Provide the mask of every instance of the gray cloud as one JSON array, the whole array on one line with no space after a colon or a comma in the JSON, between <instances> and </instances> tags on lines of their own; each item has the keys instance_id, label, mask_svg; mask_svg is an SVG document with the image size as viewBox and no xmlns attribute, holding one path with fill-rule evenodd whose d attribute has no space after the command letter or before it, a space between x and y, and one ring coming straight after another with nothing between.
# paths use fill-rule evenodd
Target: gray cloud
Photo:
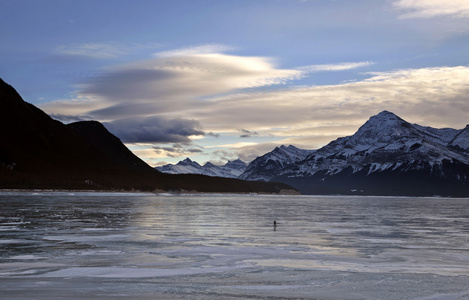
<instances>
[{"instance_id":1,"label":"gray cloud","mask_svg":"<svg viewBox=\"0 0 469 300\"><path fill-rule=\"evenodd\" d=\"M198 154L204 152L199 148L187 147L183 145L179 144L174 144L173 147L165 146L167 147L154 146L153 148L156 154L174 158L180 157L189 156L193 154Z\"/></svg>"},{"instance_id":2,"label":"gray cloud","mask_svg":"<svg viewBox=\"0 0 469 300\"><path fill-rule=\"evenodd\" d=\"M196 135L204 135L204 132L201 128L200 123L194 120L182 119L167 119L163 117L153 116L155 117L141 118L135 118L125 119L104 123L107 129L115 135L119 137L123 142L130 143L191 143L189 136Z\"/></svg>"},{"instance_id":3,"label":"gray cloud","mask_svg":"<svg viewBox=\"0 0 469 300\"><path fill-rule=\"evenodd\" d=\"M151 112L159 111L164 112L168 107L161 103L150 103L134 102L130 101L129 103L121 103L90 111L89 114L93 116L97 119L124 119L130 116L147 116ZM158 109L161 108L161 110Z\"/></svg>"},{"instance_id":4,"label":"gray cloud","mask_svg":"<svg viewBox=\"0 0 469 300\"><path fill-rule=\"evenodd\" d=\"M226 162L227 161L234 160L238 158L238 155L232 151L222 150L218 150L211 153L213 159Z\"/></svg>"},{"instance_id":5,"label":"gray cloud","mask_svg":"<svg viewBox=\"0 0 469 300\"><path fill-rule=\"evenodd\" d=\"M271 151L276 147L282 145L278 143L263 143L261 144L260 144L233 149L232 150L236 155L239 158L243 161L248 162L249 162L266 153Z\"/></svg>"},{"instance_id":6,"label":"gray cloud","mask_svg":"<svg viewBox=\"0 0 469 300\"><path fill-rule=\"evenodd\" d=\"M84 88L80 93L87 94L91 94L104 97L114 102L127 101L131 101L135 99L145 99L153 97L157 98L159 96L158 91L162 89L160 83L170 79L175 76L172 73L164 70L146 69L124 69L110 71L86 83Z\"/></svg>"},{"instance_id":7,"label":"gray cloud","mask_svg":"<svg viewBox=\"0 0 469 300\"><path fill-rule=\"evenodd\" d=\"M240 132L244 134L240 135L240 138L248 138L254 136L258 136L259 134L258 132L246 130L247 129L239 129Z\"/></svg>"},{"instance_id":8,"label":"gray cloud","mask_svg":"<svg viewBox=\"0 0 469 300\"><path fill-rule=\"evenodd\" d=\"M219 136L221 135L213 132L208 132L204 135L213 137L217 138L221 137Z\"/></svg>"},{"instance_id":9,"label":"gray cloud","mask_svg":"<svg viewBox=\"0 0 469 300\"><path fill-rule=\"evenodd\" d=\"M268 58L258 57L245 57L214 53L206 53L207 49L203 48L204 52L196 54L201 51L200 47L192 51L186 50L178 54L156 56L147 60L105 69L95 77L82 83L79 87L76 98L81 101L58 101L44 105L49 113L64 114L70 114L70 110L74 110L79 114L91 115L97 119L111 121L129 116L137 116L144 117L187 109L206 108L212 104L211 97L221 94L230 93L236 90L254 88L284 83L300 76L305 72L297 70L287 70L277 69Z\"/></svg>"}]
</instances>

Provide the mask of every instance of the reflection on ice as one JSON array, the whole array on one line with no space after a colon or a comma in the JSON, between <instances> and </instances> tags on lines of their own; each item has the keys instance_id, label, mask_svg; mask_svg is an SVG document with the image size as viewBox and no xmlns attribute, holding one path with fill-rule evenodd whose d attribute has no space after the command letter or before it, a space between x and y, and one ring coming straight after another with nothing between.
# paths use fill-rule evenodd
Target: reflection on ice
<instances>
[{"instance_id":1,"label":"reflection on ice","mask_svg":"<svg viewBox=\"0 0 469 300\"><path fill-rule=\"evenodd\" d=\"M267 267L282 267L298 269L332 270L337 271L355 272L376 273L405 273L414 274L418 273L427 274L432 274L444 276L465 276L469 275L467 265L461 264L469 261L469 257L465 255L449 255L425 251L406 251L403 253L389 252L384 252L377 256L369 258L351 258L324 256L309 259L287 258L273 259L273 258L257 260L256 264Z\"/></svg>"},{"instance_id":2,"label":"reflection on ice","mask_svg":"<svg viewBox=\"0 0 469 300\"><path fill-rule=\"evenodd\" d=\"M170 298L211 299L281 297L327 299L451 299L469 299L467 288L469 269L469 199L350 197L315 197L212 195L170 195L99 193L38 193L34 195L30 193L0 193L0 292L10 299L55 296L59 298L98 298L130 295L140 299ZM274 231L273 220L278 223Z\"/></svg>"}]
</instances>

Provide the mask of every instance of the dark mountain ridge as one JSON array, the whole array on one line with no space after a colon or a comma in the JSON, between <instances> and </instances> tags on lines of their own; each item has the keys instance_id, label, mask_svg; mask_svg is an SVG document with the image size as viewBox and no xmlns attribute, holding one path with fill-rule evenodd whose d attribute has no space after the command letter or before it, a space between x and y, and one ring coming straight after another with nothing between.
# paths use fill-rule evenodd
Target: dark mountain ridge
<instances>
[{"instance_id":1,"label":"dark mountain ridge","mask_svg":"<svg viewBox=\"0 0 469 300\"><path fill-rule=\"evenodd\" d=\"M77 134L110 159L111 159L113 163L122 165L134 169L148 171L152 168L142 160L135 155L115 136L110 133L100 122L94 121L81 121L65 125L70 128Z\"/></svg>"},{"instance_id":2,"label":"dark mountain ridge","mask_svg":"<svg viewBox=\"0 0 469 300\"><path fill-rule=\"evenodd\" d=\"M175 175L163 174L153 169L134 155L114 136L110 133L98 122L83 122L67 125L53 119L36 107L24 101L15 89L0 79L0 189L52 189L121 190L223 192L248 193L252 192L269 193L277 193L283 190L293 190L288 185L263 182L250 182L241 180L197 175Z\"/></svg>"}]
</instances>

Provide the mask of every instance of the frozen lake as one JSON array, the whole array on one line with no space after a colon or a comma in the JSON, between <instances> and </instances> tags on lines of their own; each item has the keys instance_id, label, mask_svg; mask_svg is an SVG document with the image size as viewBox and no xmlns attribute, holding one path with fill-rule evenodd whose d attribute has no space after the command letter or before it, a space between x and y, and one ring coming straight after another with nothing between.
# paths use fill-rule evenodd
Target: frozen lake
<instances>
[{"instance_id":1,"label":"frozen lake","mask_svg":"<svg viewBox=\"0 0 469 300\"><path fill-rule=\"evenodd\" d=\"M469 299L469 199L314 196L171 195L98 193L0 193L0 299L262 299L266 298L319 299Z\"/></svg>"}]
</instances>

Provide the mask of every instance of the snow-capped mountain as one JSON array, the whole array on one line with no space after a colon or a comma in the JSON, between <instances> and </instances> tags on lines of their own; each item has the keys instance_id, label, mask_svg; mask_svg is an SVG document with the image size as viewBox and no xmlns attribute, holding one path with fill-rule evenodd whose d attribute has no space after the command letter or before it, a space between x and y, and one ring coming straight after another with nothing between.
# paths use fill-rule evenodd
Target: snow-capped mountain
<instances>
[{"instance_id":1,"label":"snow-capped mountain","mask_svg":"<svg viewBox=\"0 0 469 300\"><path fill-rule=\"evenodd\" d=\"M155 168L159 171L163 173L174 174L201 174L203 175L219 177L236 178L243 173L247 166L247 164L239 159L232 161L230 161L224 165L221 166L215 165L209 162L202 166L198 163L187 158L185 160L178 162L176 165L170 164Z\"/></svg>"},{"instance_id":2,"label":"snow-capped mountain","mask_svg":"<svg viewBox=\"0 0 469 300\"><path fill-rule=\"evenodd\" d=\"M283 145L276 148L272 151L262 156L257 158L247 166L246 170L239 176L240 179L268 181L276 174L280 174L287 166L297 163L305 159L315 151L313 150L303 150L291 145L287 147Z\"/></svg>"},{"instance_id":3,"label":"snow-capped mountain","mask_svg":"<svg viewBox=\"0 0 469 300\"><path fill-rule=\"evenodd\" d=\"M454 137L449 144L452 146L456 146L467 151L469 151L469 125L467 125L464 129L458 132Z\"/></svg>"},{"instance_id":4,"label":"snow-capped mountain","mask_svg":"<svg viewBox=\"0 0 469 300\"><path fill-rule=\"evenodd\" d=\"M163 173L172 174L202 174L202 167L198 163L193 161L188 158L184 159L186 160L181 161L175 165L171 164L163 165L165 166L156 167L157 170Z\"/></svg>"},{"instance_id":5,"label":"snow-capped mountain","mask_svg":"<svg viewBox=\"0 0 469 300\"><path fill-rule=\"evenodd\" d=\"M317 150L311 151L283 146L254 160L239 178L250 180L276 181L289 184L307 194L328 194L333 193L348 194L355 193L385 195L450 195L454 196L469 195L469 126L460 130L446 128L438 129L409 123L390 112L384 111L370 118L354 135L340 138Z\"/></svg>"}]
</instances>

